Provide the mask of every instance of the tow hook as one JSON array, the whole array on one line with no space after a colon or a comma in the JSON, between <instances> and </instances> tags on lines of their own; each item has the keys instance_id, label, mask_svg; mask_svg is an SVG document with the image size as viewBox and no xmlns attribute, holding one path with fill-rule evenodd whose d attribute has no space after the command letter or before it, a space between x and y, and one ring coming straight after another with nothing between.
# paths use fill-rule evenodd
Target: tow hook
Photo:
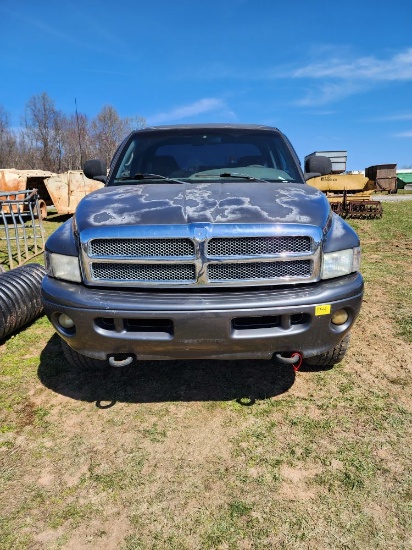
<instances>
[{"instance_id":1,"label":"tow hook","mask_svg":"<svg viewBox=\"0 0 412 550\"><path fill-rule=\"evenodd\" d=\"M277 354L275 355L277 359L281 362L285 364L289 364L293 365L293 367L294 371L298 371L302 363L303 359L303 358L302 354L298 352L294 352L289 356L285 356L281 354Z\"/></svg>"},{"instance_id":2,"label":"tow hook","mask_svg":"<svg viewBox=\"0 0 412 550\"><path fill-rule=\"evenodd\" d=\"M129 365L133 362L133 356L130 356L122 360L117 360L113 357L115 356L110 356L108 359L110 366L118 368L119 367L123 367Z\"/></svg>"}]
</instances>

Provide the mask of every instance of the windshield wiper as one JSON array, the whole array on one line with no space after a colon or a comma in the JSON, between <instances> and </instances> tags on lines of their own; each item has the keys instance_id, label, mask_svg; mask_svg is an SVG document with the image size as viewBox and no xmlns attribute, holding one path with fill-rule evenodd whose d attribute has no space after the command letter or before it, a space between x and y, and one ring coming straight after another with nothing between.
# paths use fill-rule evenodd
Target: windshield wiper
<instances>
[{"instance_id":1,"label":"windshield wiper","mask_svg":"<svg viewBox=\"0 0 412 550\"><path fill-rule=\"evenodd\" d=\"M211 179L220 177L221 178L237 178L260 182L269 183L269 181L249 175L237 173L222 172L224 173L209 174L211 173L206 174L202 173L193 174L195 175L191 177L206 179L210 178Z\"/></svg>"},{"instance_id":2,"label":"windshield wiper","mask_svg":"<svg viewBox=\"0 0 412 550\"><path fill-rule=\"evenodd\" d=\"M256 181L260 182L269 183L268 181L257 177L239 173L222 172L224 173L219 174L219 177L224 178L235 178L246 179L252 181Z\"/></svg>"},{"instance_id":3,"label":"windshield wiper","mask_svg":"<svg viewBox=\"0 0 412 550\"><path fill-rule=\"evenodd\" d=\"M238 178L245 179L253 181L268 183L271 183L267 180L263 179L257 177L239 173L231 173L226 172L219 174L219 177L226 178ZM289 182L290 180L278 177L278 179L276 180L270 180L272 181L276 181Z\"/></svg>"},{"instance_id":4,"label":"windshield wiper","mask_svg":"<svg viewBox=\"0 0 412 550\"><path fill-rule=\"evenodd\" d=\"M133 176L123 176L120 178L116 178L117 181L131 181L135 180L156 179L160 179L169 182L183 184L187 183L181 180L157 174L147 173L138 173Z\"/></svg>"}]
</instances>

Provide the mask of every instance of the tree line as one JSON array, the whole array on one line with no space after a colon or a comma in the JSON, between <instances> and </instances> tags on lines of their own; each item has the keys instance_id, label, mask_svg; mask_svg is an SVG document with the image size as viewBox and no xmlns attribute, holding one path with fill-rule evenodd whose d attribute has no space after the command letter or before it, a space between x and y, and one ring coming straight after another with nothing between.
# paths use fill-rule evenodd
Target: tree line
<instances>
[{"instance_id":1,"label":"tree line","mask_svg":"<svg viewBox=\"0 0 412 550\"><path fill-rule=\"evenodd\" d=\"M0 105L0 168L33 169L44 170L58 173L81 169L84 161L93 158L100 158L109 163L118 146L131 130L144 127L147 121L140 116L121 118L115 108L110 105L104 106L94 119L77 112L77 106L73 114L67 115L57 109L53 100L45 92L31 97L26 104L20 128L16 130L11 128L9 115L5 108Z\"/></svg>"}]
</instances>

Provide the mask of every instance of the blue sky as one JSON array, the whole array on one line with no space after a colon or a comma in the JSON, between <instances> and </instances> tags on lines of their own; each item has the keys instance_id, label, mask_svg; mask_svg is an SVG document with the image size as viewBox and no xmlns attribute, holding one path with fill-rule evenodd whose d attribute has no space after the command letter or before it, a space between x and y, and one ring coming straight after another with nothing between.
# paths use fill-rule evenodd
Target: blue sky
<instances>
[{"instance_id":1,"label":"blue sky","mask_svg":"<svg viewBox=\"0 0 412 550\"><path fill-rule=\"evenodd\" d=\"M398 168L412 167L412 3L406 0L364 2L351 0L343 2L292 0L121 0L114 2L103 0L58 0L0 0L0 105L9 113L12 126L19 126L27 102L32 96L46 92L54 101L56 107L68 115L75 113L75 98L79 111L93 117L106 105L113 105L121 116L143 116L149 125L212 122L256 123L277 126L291 139L300 158L316 150L348 150L348 170L362 169L373 164L397 163Z\"/></svg>"}]
</instances>

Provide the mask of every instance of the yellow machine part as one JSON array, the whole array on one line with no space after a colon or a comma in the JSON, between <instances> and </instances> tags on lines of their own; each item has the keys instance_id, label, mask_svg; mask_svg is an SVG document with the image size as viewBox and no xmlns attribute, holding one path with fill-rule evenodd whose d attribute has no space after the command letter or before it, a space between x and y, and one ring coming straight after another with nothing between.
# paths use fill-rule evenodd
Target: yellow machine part
<instances>
[{"instance_id":1,"label":"yellow machine part","mask_svg":"<svg viewBox=\"0 0 412 550\"><path fill-rule=\"evenodd\" d=\"M382 217L382 204L371 197L374 192L374 182L370 180L362 174L332 174L313 178L308 180L307 183L325 193L333 211L339 215L344 217L370 219Z\"/></svg>"},{"instance_id":2,"label":"yellow machine part","mask_svg":"<svg viewBox=\"0 0 412 550\"><path fill-rule=\"evenodd\" d=\"M307 181L307 184L312 186L328 194L333 193L341 194L345 191L350 194L355 193L368 192L372 193L374 190L374 186L373 181L370 180L362 174L350 174L345 173L341 174L333 174L312 178Z\"/></svg>"}]
</instances>

